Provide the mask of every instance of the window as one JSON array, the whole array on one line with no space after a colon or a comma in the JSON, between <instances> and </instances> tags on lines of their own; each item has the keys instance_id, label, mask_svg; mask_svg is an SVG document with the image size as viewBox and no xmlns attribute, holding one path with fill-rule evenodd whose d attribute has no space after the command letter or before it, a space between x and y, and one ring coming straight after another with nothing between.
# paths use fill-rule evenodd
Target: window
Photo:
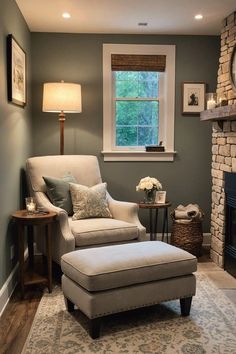
<instances>
[{"instance_id":1,"label":"window","mask_svg":"<svg viewBox=\"0 0 236 354\"><path fill-rule=\"evenodd\" d=\"M103 99L104 117L103 138L104 142L103 151L105 161L120 160L126 161L139 160L152 160L172 161L174 153L173 149L174 145L174 89L175 77L174 73L175 63L175 46L143 45L116 45L104 44L103 53ZM152 153L145 152L145 145L152 145L159 144L162 140L166 152Z\"/></svg>"}]
</instances>

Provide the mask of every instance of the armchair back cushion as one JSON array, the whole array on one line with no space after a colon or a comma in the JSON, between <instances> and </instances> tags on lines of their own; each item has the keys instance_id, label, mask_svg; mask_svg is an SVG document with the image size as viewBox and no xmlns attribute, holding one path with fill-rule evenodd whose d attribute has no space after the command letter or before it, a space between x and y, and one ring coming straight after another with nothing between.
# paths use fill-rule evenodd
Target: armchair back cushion
<instances>
[{"instance_id":1,"label":"armchair back cushion","mask_svg":"<svg viewBox=\"0 0 236 354\"><path fill-rule=\"evenodd\" d=\"M102 182L98 162L96 156L86 155L56 155L54 156L47 156L33 157L28 159L26 167L28 172L27 175L30 180L29 186L31 187L33 192L42 192L46 193L46 186L44 181L43 176L58 178L62 178L67 174L72 174L78 183L90 187L94 185Z\"/></svg>"}]
</instances>

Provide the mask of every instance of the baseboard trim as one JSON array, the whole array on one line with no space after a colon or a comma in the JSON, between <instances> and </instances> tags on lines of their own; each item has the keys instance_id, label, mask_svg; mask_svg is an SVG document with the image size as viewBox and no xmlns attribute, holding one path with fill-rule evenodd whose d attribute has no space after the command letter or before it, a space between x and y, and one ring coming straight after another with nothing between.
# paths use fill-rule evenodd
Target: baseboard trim
<instances>
[{"instance_id":1,"label":"baseboard trim","mask_svg":"<svg viewBox=\"0 0 236 354\"><path fill-rule=\"evenodd\" d=\"M13 269L6 281L2 287L0 291L0 318L7 305L12 294L17 284L17 276L18 262L15 267Z\"/></svg>"},{"instance_id":2,"label":"baseboard trim","mask_svg":"<svg viewBox=\"0 0 236 354\"><path fill-rule=\"evenodd\" d=\"M5 282L0 290L0 317L1 317L7 305L16 286L18 281L18 277L17 273L19 265L18 261L17 263L13 269ZM27 259L28 255L28 250L26 249L24 254L24 258Z\"/></svg>"}]
</instances>

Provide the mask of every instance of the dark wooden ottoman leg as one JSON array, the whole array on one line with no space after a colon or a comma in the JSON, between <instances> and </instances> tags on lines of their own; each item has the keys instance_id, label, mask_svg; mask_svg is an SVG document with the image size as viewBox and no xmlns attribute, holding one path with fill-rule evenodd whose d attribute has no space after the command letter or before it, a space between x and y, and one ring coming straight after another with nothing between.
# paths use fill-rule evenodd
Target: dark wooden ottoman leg
<instances>
[{"instance_id":1,"label":"dark wooden ottoman leg","mask_svg":"<svg viewBox=\"0 0 236 354\"><path fill-rule=\"evenodd\" d=\"M92 339L94 339L99 338L100 334L101 320L101 318L96 318L94 319L89 319L89 333Z\"/></svg>"},{"instance_id":2,"label":"dark wooden ottoman leg","mask_svg":"<svg viewBox=\"0 0 236 354\"><path fill-rule=\"evenodd\" d=\"M68 312L73 312L74 310L74 305L69 299L65 297L65 301L66 307Z\"/></svg>"},{"instance_id":3,"label":"dark wooden ottoman leg","mask_svg":"<svg viewBox=\"0 0 236 354\"><path fill-rule=\"evenodd\" d=\"M184 316L188 316L190 313L192 298L193 297L189 297L187 298L182 298L180 299L181 315Z\"/></svg>"}]
</instances>

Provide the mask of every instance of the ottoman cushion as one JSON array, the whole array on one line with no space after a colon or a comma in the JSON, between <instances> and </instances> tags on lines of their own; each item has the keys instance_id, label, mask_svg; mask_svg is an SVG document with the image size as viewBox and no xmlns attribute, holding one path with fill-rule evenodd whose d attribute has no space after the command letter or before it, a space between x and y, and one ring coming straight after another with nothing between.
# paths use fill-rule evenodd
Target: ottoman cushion
<instances>
[{"instance_id":1,"label":"ottoman cushion","mask_svg":"<svg viewBox=\"0 0 236 354\"><path fill-rule=\"evenodd\" d=\"M63 255L61 261L61 267L64 274L69 278L82 287L89 291L98 291L117 288L126 286L182 276L190 274L197 270L197 262L196 257L185 251L165 243L158 241L148 241L146 242L141 242L111 246L93 248L74 251Z\"/></svg>"}]
</instances>

